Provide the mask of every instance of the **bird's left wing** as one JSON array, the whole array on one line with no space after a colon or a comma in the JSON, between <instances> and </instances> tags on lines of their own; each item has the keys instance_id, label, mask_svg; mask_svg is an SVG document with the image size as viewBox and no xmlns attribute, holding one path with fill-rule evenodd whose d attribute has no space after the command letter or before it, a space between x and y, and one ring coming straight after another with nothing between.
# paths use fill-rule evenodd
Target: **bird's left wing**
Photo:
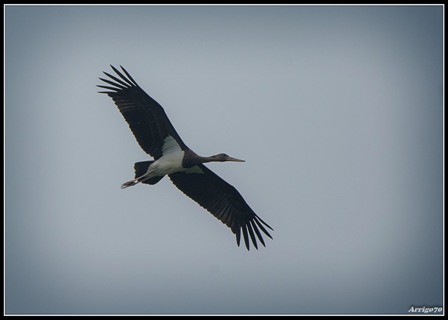
<instances>
[{"instance_id":1,"label":"bird's left wing","mask_svg":"<svg viewBox=\"0 0 448 320\"><path fill-rule=\"evenodd\" d=\"M242 231L246 247L249 251L249 244L251 240L255 248L257 248L257 238L265 247L265 244L260 230L272 240L271 236L264 226L273 230L269 225L256 215L236 189L213 172L204 165L201 164L189 172L178 172L168 175L173 183L184 193L228 226L236 236L238 247L240 243L240 236Z\"/></svg>"},{"instance_id":2,"label":"bird's left wing","mask_svg":"<svg viewBox=\"0 0 448 320\"><path fill-rule=\"evenodd\" d=\"M141 148L156 159L162 157L162 148L165 139L168 135L172 136L183 150L187 148L177 133L167 116L162 106L153 99L143 90L123 67L121 67L123 73L111 66L117 76L104 72L108 79L104 78L99 78L108 85L98 85L98 87L109 90L100 92L105 93L113 99L119 110L127 122Z\"/></svg>"}]
</instances>

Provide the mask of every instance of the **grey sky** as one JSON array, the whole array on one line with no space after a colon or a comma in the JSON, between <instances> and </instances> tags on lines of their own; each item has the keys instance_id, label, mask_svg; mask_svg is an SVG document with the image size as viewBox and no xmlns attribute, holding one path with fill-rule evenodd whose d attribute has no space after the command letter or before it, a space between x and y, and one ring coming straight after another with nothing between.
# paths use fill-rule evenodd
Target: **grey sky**
<instances>
[{"instance_id":1,"label":"grey sky","mask_svg":"<svg viewBox=\"0 0 448 320\"><path fill-rule=\"evenodd\" d=\"M443 7L437 6L110 6L6 6L5 11L5 150L6 314L83 314L88 313L167 314L243 314L406 313L411 306L441 306L443 294L442 155L443 109ZM256 213L274 228L273 239L258 251L236 246L234 235L220 222L176 189L167 178L155 186L139 185L122 191L119 185L133 177L133 162L147 159L111 99L97 93L98 78L110 65L123 65L144 90L163 106L183 140L201 156L224 152L247 162L212 164L208 167L237 188Z\"/></svg>"}]
</instances>

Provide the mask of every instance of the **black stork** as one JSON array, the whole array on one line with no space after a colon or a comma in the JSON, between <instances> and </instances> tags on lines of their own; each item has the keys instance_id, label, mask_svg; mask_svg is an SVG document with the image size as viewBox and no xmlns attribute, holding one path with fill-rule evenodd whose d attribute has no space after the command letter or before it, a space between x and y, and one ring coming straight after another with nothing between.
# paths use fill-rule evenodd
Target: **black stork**
<instances>
[{"instance_id":1,"label":"black stork","mask_svg":"<svg viewBox=\"0 0 448 320\"><path fill-rule=\"evenodd\" d=\"M236 236L237 245L240 245L241 229L246 247L249 251L251 239L254 247L258 250L257 239L265 246L261 231L271 239L273 239L265 227L273 230L269 225L256 215L236 189L205 166L205 162L222 162L227 161L244 162L244 160L233 158L223 153L207 157L199 156L184 143L169 120L163 108L143 90L123 67L121 67L124 74L111 65L111 67L117 76L104 72L110 79L98 78L109 85L97 85L109 91L99 91L111 97L127 122L137 141L143 150L154 158L154 160L138 162L134 164L135 178L123 184L122 189L141 183L154 185L167 174L175 186L228 226Z\"/></svg>"}]
</instances>

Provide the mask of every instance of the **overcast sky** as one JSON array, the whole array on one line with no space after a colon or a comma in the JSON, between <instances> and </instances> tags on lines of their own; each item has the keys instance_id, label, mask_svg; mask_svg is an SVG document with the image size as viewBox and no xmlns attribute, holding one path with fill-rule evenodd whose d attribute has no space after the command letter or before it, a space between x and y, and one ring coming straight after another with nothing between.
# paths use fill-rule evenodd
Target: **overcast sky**
<instances>
[{"instance_id":1,"label":"overcast sky","mask_svg":"<svg viewBox=\"0 0 448 320\"><path fill-rule=\"evenodd\" d=\"M6 313L11 314L334 314L407 313L411 306L442 306L443 293L442 142L443 134L443 6L21 6L5 6L5 167ZM224 152L247 162L211 164L207 166L237 188L256 213L275 229L263 248L249 251L237 245L232 231L164 179L155 186L139 185L123 190L119 186L133 177L133 163L148 159L110 98L96 92L103 71L112 72L108 64L123 65L142 88L162 105L187 145L203 156Z\"/></svg>"}]
</instances>

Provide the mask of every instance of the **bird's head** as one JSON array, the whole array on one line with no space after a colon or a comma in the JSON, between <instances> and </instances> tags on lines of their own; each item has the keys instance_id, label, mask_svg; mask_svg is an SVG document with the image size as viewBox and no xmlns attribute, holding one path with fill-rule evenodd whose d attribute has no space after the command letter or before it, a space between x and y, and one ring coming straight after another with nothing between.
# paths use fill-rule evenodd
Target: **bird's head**
<instances>
[{"instance_id":1,"label":"bird's head","mask_svg":"<svg viewBox=\"0 0 448 320\"><path fill-rule=\"evenodd\" d=\"M210 157L210 161L224 162L226 161L241 162L245 162L245 160L243 160L231 157L228 155L224 153L219 153L221 154L214 155Z\"/></svg>"}]
</instances>

